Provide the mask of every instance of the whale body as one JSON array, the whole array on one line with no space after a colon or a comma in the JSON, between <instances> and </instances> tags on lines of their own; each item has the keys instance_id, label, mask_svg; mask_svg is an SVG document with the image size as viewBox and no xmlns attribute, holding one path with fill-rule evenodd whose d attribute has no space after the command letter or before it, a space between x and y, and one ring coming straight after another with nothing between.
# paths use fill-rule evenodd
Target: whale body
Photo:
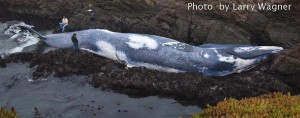
<instances>
[{"instance_id":1,"label":"whale body","mask_svg":"<svg viewBox=\"0 0 300 118\"><path fill-rule=\"evenodd\" d=\"M72 35L76 32L80 48L89 52L115 60L122 62L125 62L128 67L144 67L161 71L170 72L180 72L201 73L208 76L223 76L248 70L254 67L264 60L265 60L271 55L283 50L283 48L275 46L255 46L232 44L207 44L199 46L194 46L168 38L153 35L115 32L103 29L89 29L80 31L46 35L44 36L39 34L43 41L49 45L58 48L74 48L73 44L71 40Z\"/></svg>"}]
</instances>

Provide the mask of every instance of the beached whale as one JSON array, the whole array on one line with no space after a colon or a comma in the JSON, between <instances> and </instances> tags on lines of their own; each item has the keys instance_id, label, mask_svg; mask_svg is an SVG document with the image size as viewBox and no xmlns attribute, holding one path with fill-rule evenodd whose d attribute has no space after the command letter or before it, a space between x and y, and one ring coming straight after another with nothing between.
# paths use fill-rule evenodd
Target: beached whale
<instances>
[{"instance_id":1,"label":"beached whale","mask_svg":"<svg viewBox=\"0 0 300 118\"><path fill-rule=\"evenodd\" d=\"M270 55L277 53L284 48L273 46L254 46L231 44L224 45L218 44L207 44L199 46L194 46L168 38L152 35L128 33L119 33L110 31L103 29L91 29L73 32L46 35L44 36L29 28L28 29L38 34L41 39L49 45L58 48L73 48L73 44L71 40L72 35L76 32L79 43L79 47L83 50L115 60L126 63L128 67L144 67L161 71L172 72L194 72L201 73L208 76L223 76L234 73L238 73L252 68L262 61L267 59Z\"/></svg>"}]
</instances>

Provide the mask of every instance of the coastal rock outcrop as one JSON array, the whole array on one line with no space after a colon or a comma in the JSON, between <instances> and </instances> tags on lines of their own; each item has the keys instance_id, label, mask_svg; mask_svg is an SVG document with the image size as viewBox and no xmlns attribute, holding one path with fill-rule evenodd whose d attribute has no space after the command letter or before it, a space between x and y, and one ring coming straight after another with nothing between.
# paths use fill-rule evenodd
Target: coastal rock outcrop
<instances>
[{"instance_id":1,"label":"coastal rock outcrop","mask_svg":"<svg viewBox=\"0 0 300 118\"><path fill-rule=\"evenodd\" d=\"M6 66L5 60L1 58L3 57L0 57L0 58L0 67L5 68Z\"/></svg>"},{"instance_id":2,"label":"coastal rock outcrop","mask_svg":"<svg viewBox=\"0 0 300 118\"><path fill-rule=\"evenodd\" d=\"M0 0L0 21L15 20L21 20L34 25L38 28L52 28L56 27L62 16L68 17L70 22L69 26L71 30L76 30L92 28L102 28L114 31L121 32L141 33L158 35L175 39L179 41L186 42L196 45L204 43L233 43L244 44L267 45L278 45L286 47L292 47L295 43L299 43L300 18L299 11L300 5L299 1L291 0L267 0L263 1L251 0L232 0L228 1L220 0L215 1L181 0L177 1L169 0L112 0L94 0L87 2L83 2L79 0L51 0ZM230 4L234 3L243 4L256 4L262 2L273 4L292 4L292 9L288 11L279 11L275 12L269 11L251 11L247 10L241 11L224 11L216 9L219 3ZM199 11L188 10L187 5L188 2L195 2L195 4L213 4L216 8L210 11ZM89 13L87 11L89 3L93 4L96 12L96 21L91 21Z\"/></svg>"},{"instance_id":3,"label":"coastal rock outcrop","mask_svg":"<svg viewBox=\"0 0 300 118\"><path fill-rule=\"evenodd\" d=\"M274 62L271 66L271 71L278 74L276 77L281 81L282 81L288 85L291 86L293 86L293 89L294 93L299 93L300 91L300 44L297 44L294 48L286 50L281 53L277 56L275 57Z\"/></svg>"},{"instance_id":4,"label":"coastal rock outcrop","mask_svg":"<svg viewBox=\"0 0 300 118\"><path fill-rule=\"evenodd\" d=\"M257 96L266 93L274 92L279 91L285 93L291 91L291 87L282 82L275 79L271 76L260 73L253 72L245 74L222 78L215 78L205 77L198 74L185 74L181 73L177 74L171 73L163 73L155 71L148 70L144 68L133 68L128 70L108 71L101 72L94 74L92 83L97 87L98 86L103 88L116 90L116 91L129 94L130 95L152 95L173 96L176 98L185 100L194 101L202 105L210 104L214 104L222 100L226 97L227 98L231 97L239 99L246 97Z\"/></svg>"},{"instance_id":5,"label":"coastal rock outcrop","mask_svg":"<svg viewBox=\"0 0 300 118\"><path fill-rule=\"evenodd\" d=\"M79 0L0 0L0 21L17 20L21 20L34 25L38 28L55 28L63 15L69 18L69 26L71 30L77 30L93 28L102 28L118 32L140 33L157 35L172 38L184 42L196 45L204 43L229 43L263 45L279 45L284 47L293 48L284 51L268 62L264 63L250 71L223 77L216 78L203 76L197 73L166 73L145 69L147 68L131 68L127 69L123 64L83 51L76 53L72 50L68 49L58 49L44 54L38 53L23 53L13 54L4 59L0 58L0 67L5 67L7 63L28 62L35 71L33 74L36 79L40 77L53 75L60 77L74 74L79 75L92 75L92 84L97 87L115 90L119 92L135 95L151 95L174 96L178 98L192 100L200 102L204 105L208 103L216 103L227 97L241 98L255 96L272 92L280 92L296 94L300 94L300 74L300 45L294 45L300 42L300 17L299 13L300 9L300 2L295 0L228 0L230 1L218 0L213 1L205 0L201 1L197 0L93 0L87 2L83 2ZM280 11L276 12L264 11L233 11L227 12L216 9L209 11L193 11L187 9L187 2L194 2L199 5L204 3L216 5L221 2L225 4L239 3L244 4L255 4L259 2L265 2L273 4L293 4L291 11ZM87 11L89 2L94 5L96 13L96 21L91 21L89 13Z\"/></svg>"},{"instance_id":6,"label":"coastal rock outcrop","mask_svg":"<svg viewBox=\"0 0 300 118\"><path fill-rule=\"evenodd\" d=\"M3 60L0 61L1 63L22 62L29 62L31 67L35 69L33 76L37 79L43 77L52 75L60 77L72 75L91 75L92 79L91 84L97 87L114 90L119 92L137 96L159 95L166 96L172 96L176 98L197 102L202 105L206 105L207 103L214 104L222 100L226 97L240 98L256 96L267 93L277 92L281 92L285 93L290 92L293 94L299 94L300 85L299 64L300 44L295 47L284 51L270 60L263 63L259 66L249 71L222 77L207 77L197 73L168 73L151 70L142 67L138 68L126 68L126 66L121 63L95 55L85 51L78 53L70 49L57 49L44 54L38 53L23 53L13 54Z\"/></svg>"},{"instance_id":7,"label":"coastal rock outcrop","mask_svg":"<svg viewBox=\"0 0 300 118\"><path fill-rule=\"evenodd\" d=\"M300 44L296 44L298 45L294 47L294 48L286 50L281 53L277 56L275 57L273 65L271 67L272 70L284 75L300 75Z\"/></svg>"}]
</instances>

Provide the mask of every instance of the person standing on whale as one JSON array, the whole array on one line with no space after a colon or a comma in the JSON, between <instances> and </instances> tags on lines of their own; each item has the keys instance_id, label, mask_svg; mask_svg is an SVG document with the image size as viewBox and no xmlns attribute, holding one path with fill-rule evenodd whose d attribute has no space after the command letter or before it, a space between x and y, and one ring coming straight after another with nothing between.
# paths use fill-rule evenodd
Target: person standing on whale
<instances>
[{"instance_id":1,"label":"person standing on whale","mask_svg":"<svg viewBox=\"0 0 300 118\"><path fill-rule=\"evenodd\" d=\"M71 39L74 45L75 52L79 52L78 41L77 37L75 36L78 34L75 33L73 34Z\"/></svg>"}]
</instances>

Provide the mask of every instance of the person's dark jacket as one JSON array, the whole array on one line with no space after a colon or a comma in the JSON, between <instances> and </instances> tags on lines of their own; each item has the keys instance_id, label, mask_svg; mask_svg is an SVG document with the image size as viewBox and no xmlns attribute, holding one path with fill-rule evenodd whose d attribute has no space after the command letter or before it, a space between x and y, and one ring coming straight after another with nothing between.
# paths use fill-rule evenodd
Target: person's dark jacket
<instances>
[{"instance_id":1,"label":"person's dark jacket","mask_svg":"<svg viewBox=\"0 0 300 118\"><path fill-rule=\"evenodd\" d=\"M72 42L74 43L78 43L78 41L76 35L73 35L72 38Z\"/></svg>"}]
</instances>

